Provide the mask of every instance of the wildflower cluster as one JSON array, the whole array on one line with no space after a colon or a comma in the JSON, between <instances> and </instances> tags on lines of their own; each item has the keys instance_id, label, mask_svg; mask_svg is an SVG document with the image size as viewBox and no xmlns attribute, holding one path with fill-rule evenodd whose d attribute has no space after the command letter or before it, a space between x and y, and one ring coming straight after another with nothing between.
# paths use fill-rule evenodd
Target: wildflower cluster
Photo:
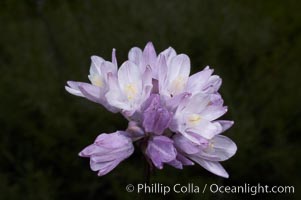
<instances>
[{"instance_id":1,"label":"wildflower cluster","mask_svg":"<svg viewBox=\"0 0 301 200\"><path fill-rule=\"evenodd\" d=\"M224 177L229 176L219 162L226 160L233 156L237 149L235 143L227 137L220 134L233 125L233 121L217 119L227 112L227 107L223 105L223 100L218 91L222 82L221 77L213 75L213 70L207 67L201 71L190 76L190 58L184 54L177 54L175 50L170 47L157 55L153 45L150 41L143 50L134 46L129 52L128 59L118 69L115 48L112 53L112 61L107 61L100 57L92 56L92 62L89 77L90 83L67 81L66 90L73 95L80 96L104 106L108 111L116 113L120 112L128 121L128 127L125 131L120 130L113 133L104 133L99 135L93 143L82 150L79 155L90 158L90 166L93 171L98 171L99 176L105 175L133 153L135 143L156 168L162 169L164 164L170 165L181 170L184 165L192 165L196 163L214 174Z\"/></svg>"}]
</instances>

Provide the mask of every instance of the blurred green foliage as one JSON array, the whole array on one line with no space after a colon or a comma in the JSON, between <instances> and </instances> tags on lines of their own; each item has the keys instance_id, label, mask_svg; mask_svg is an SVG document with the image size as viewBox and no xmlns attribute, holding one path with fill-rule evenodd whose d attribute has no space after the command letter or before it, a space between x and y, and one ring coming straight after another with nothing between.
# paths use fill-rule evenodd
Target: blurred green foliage
<instances>
[{"instance_id":1,"label":"blurred green foliage","mask_svg":"<svg viewBox=\"0 0 301 200\"><path fill-rule=\"evenodd\" d=\"M301 67L301 21L300 2L291 0L284 1L274 0L261 1L209 0L140 1L84 0L1 0L0 5L0 97L0 125L1 129L0 142L0 199L37 199L41 200L56 199L138 199L152 197L163 198L162 195L141 195L126 193L125 186L130 183L142 183L144 179L144 165L142 156L138 151L108 175L99 178L89 168L89 160L80 158L76 155L81 149L92 142L99 133L125 129L127 123L120 115L112 114L96 104L70 95L63 89L67 80L87 81L91 55L100 55L106 59L110 59L111 49L116 47L119 64L126 60L128 50L133 46L143 47L148 41L152 41L159 52L171 45L180 53L187 53L191 57L193 73L208 65L212 66L217 74L224 78L221 92L230 111L223 119L235 119L235 126L225 133L237 143L238 149L237 155L223 164L230 174L230 178L226 180L213 175L198 166L188 167L181 171L167 166L161 171L156 171L151 179L152 183L161 183L167 185L193 183L200 186L212 183L228 185L256 184L283 185L294 185L296 195L263 195L263 198L284 199L300 199L300 147L301 113L300 103ZM167 199L244 199L251 196L239 194L216 195L208 192L204 194L168 194Z\"/></svg>"}]
</instances>

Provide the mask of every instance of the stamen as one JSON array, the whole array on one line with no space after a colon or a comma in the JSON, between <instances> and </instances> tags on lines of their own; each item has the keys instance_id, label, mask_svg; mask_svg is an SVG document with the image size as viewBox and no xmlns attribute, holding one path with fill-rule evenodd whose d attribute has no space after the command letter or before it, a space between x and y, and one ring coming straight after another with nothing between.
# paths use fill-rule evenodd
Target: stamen
<instances>
[{"instance_id":1,"label":"stamen","mask_svg":"<svg viewBox=\"0 0 301 200\"><path fill-rule=\"evenodd\" d=\"M91 82L92 82L92 84L96 86L101 87L103 86L103 82L101 77L97 75L92 75L94 76L89 77Z\"/></svg>"},{"instance_id":2,"label":"stamen","mask_svg":"<svg viewBox=\"0 0 301 200\"><path fill-rule=\"evenodd\" d=\"M186 81L185 80L180 74L177 78L172 81L171 88L172 86L172 91L173 95L175 95L182 91L183 91L183 90L185 86Z\"/></svg>"},{"instance_id":3,"label":"stamen","mask_svg":"<svg viewBox=\"0 0 301 200\"><path fill-rule=\"evenodd\" d=\"M131 100L135 97L137 93L137 89L136 89L135 85L131 84L128 84L125 88L125 92L127 96L128 99Z\"/></svg>"},{"instance_id":4,"label":"stamen","mask_svg":"<svg viewBox=\"0 0 301 200\"><path fill-rule=\"evenodd\" d=\"M194 126L196 126L201 120L202 119L200 115L196 114L193 114L188 117L188 121L189 125Z\"/></svg>"}]
</instances>

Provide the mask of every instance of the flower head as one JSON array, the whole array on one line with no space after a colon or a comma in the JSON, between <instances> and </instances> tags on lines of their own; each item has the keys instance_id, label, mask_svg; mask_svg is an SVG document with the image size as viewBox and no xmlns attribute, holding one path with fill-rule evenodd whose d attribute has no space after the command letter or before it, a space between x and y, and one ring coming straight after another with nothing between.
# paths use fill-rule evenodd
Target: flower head
<instances>
[{"instance_id":1,"label":"flower head","mask_svg":"<svg viewBox=\"0 0 301 200\"><path fill-rule=\"evenodd\" d=\"M102 134L98 136L94 143L87 147L79 155L83 157L89 157L91 169L98 172L98 176L105 175L133 153L134 143L140 148L148 160L158 169L162 169L165 164L181 169L186 165L192 165L196 163L214 174L224 177L229 176L219 162L229 159L236 153L237 148L234 142L221 134L233 125L233 121L217 119L227 112L227 107L223 105L223 100L218 91L222 82L220 76L213 75L213 70L207 66L201 71L190 76L191 63L189 57L184 54L179 54L171 47L157 54L153 45L150 41L143 50L135 46L129 51L128 58L118 69L115 49L113 49L111 62L107 61L100 57L92 56L89 79L91 83L68 81L66 89L70 94L86 98L103 106L111 112L120 112L129 122L128 128L124 131L119 131L109 134Z\"/></svg>"}]
</instances>

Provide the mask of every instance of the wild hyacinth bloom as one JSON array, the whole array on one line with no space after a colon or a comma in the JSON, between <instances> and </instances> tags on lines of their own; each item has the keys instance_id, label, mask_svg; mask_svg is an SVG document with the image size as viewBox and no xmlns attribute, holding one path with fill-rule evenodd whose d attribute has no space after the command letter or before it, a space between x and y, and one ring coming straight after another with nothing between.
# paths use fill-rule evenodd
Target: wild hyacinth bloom
<instances>
[{"instance_id":1,"label":"wild hyacinth bloom","mask_svg":"<svg viewBox=\"0 0 301 200\"><path fill-rule=\"evenodd\" d=\"M120 162L127 158L133 153L134 149L131 139L125 136L123 131L119 131L109 134L102 134L97 137L93 144L88 146L78 154L82 157L90 157L90 166L93 171L98 171L99 176L106 174L116 167Z\"/></svg>"},{"instance_id":2,"label":"wild hyacinth bloom","mask_svg":"<svg viewBox=\"0 0 301 200\"><path fill-rule=\"evenodd\" d=\"M179 54L171 47L157 54L152 43L149 42L143 50L135 46L129 51L128 58L118 69L114 48L112 54L112 61L105 61L102 57L92 56L89 79L91 83L68 81L66 89L70 94L86 98L103 106L111 112L120 112L129 123L126 130L108 134L104 133L99 135L94 143L90 145L80 152L80 156L90 158L90 165L92 170L97 171L99 176L105 175L133 153L134 144L141 149L147 160L158 169L162 169L165 164L181 169L186 165L193 165L197 163L210 172L223 177L228 177L228 174L219 162L229 159L236 153L237 148L234 142L221 134L233 125L233 121L223 120L217 120L227 112L227 107L223 105L223 100L218 91L221 85L221 77L213 75L213 70L206 67L201 71L190 76L191 65L189 57L184 54Z\"/></svg>"}]
</instances>

